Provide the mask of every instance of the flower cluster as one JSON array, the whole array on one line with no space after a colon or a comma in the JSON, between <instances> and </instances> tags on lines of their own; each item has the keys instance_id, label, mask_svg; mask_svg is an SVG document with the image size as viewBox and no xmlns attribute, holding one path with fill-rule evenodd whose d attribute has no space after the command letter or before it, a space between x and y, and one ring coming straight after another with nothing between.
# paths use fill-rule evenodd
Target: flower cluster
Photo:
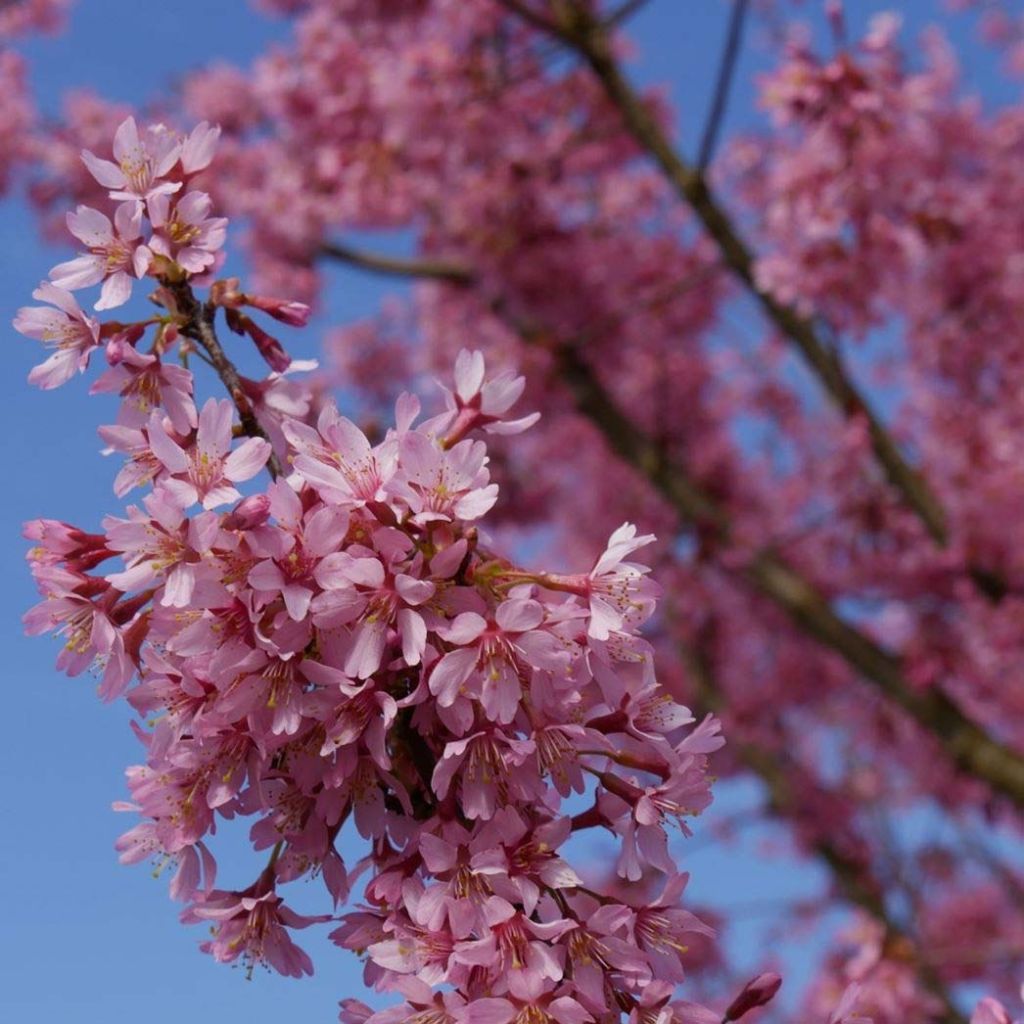
<instances>
[{"instance_id":1,"label":"flower cluster","mask_svg":"<svg viewBox=\"0 0 1024 1024\"><path fill-rule=\"evenodd\" d=\"M291 937L293 930L334 919L336 945L366 954L368 981L405 999L400 1008L369 1016L373 1024L429 1016L439 1022L582 1022L658 1016L683 978L687 940L712 930L680 903L686 882L669 851L669 833L710 804L707 756L723 744L714 718L699 723L658 685L650 645L637 633L654 612L658 589L632 555L654 539L623 524L588 573L562 574L524 569L484 545L479 524L499 497L479 430L515 435L537 418L506 419L524 384L511 372L489 375L480 353L461 352L445 410L423 420L418 399L402 395L392 428L376 439L299 385L278 402L289 358L241 309L246 305L293 325L305 322L305 306L243 294L234 280L209 282L225 229L188 178L209 163L217 132L204 124L183 139L159 126L140 132L130 119L117 131L113 163L85 153L88 168L110 192L115 217L80 209L68 223L90 252L57 268L36 294L51 307L21 310L17 328L58 348L33 378L45 387L65 381L103 344L110 367L93 388L122 394L122 416L101 434L126 459L115 486L118 495L143 487L142 500L92 534L50 519L29 523L30 565L45 599L25 616L29 632L56 631L65 641L57 665L72 675L94 666L105 700L124 695L143 720L144 763L129 770L130 808L144 819L117 842L123 861L173 861L172 895L188 903L182 919L213 927L204 948L219 960L266 964L291 977L312 972L312 963ZM369 842L365 904L340 918L298 915L281 892L295 879L318 876L335 908L348 898L352 877L337 848L346 826ZM599 828L616 842L616 874L629 882L660 875L664 881L655 899L633 899L588 888L565 856L571 838ZM252 817L251 843L268 857L251 886L218 890L211 839L220 818ZM98 308L110 308L146 273L155 279L164 314L141 322L100 324L80 308L68 289L104 283ZM263 382L241 379L215 336L218 311L235 332L250 336L274 370ZM193 374L169 358L193 352L210 360L232 397L196 406ZM735 1006L752 1008L774 995L777 983L755 987ZM349 999L342 1019L366 1019L371 1010ZM272 480L262 489L238 490L266 467ZM210 297L200 304L193 288L206 283Z\"/></svg>"}]
</instances>

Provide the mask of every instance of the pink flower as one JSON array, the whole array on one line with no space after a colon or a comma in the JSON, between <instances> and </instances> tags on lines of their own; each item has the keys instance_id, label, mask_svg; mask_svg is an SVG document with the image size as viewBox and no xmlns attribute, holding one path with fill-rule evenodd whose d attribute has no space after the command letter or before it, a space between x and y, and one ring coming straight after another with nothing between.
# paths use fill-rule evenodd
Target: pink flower
<instances>
[{"instance_id":1,"label":"pink flower","mask_svg":"<svg viewBox=\"0 0 1024 1024\"><path fill-rule=\"evenodd\" d=\"M307 927L312 924L330 920L328 915L309 916L299 915L286 906L267 881L240 892L214 891L207 897L188 907L181 917L187 922L210 921L214 923L214 937L200 947L221 962L232 962L242 957L251 972L255 965L265 963L283 975L296 978L313 974L312 963L308 955L292 941L286 929Z\"/></svg>"},{"instance_id":2,"label":"pink flower","mask_svg":"<svg viewBox=\"0 0 1024 1024\"><path fill-rule=\"evenodd\" d=\"M628 625L634 628L651 615L658 592L656 585L644 578L649 571L648 567L623 561L630 553L656 540L653 535L636 536L636 527L626 522L612 534L607 547L587 576L566 576L552 575L545 578L545 585L577 594L589 600L590 613L589 636L598 641L607 641L611 633L621 631Z\"/></svg>"},{"instance_id":3,"label":"pink flower","mask_svg":"<svg viewBox=\"0 0 1024 1024\"><path fill-rule=\"evenodd\" d=\"M149 445L169 475L163 484L185 509L198 501L208 510L239 499L241 495L232 484L250 479L262 469L270 455L270 444L261 438L249 438L231 452L232 427L235 406L228 400L218 401L212 398L205 403L199 415L197 435L194 444L186 450L170 437L159 414L154 412L149 425Z\"/></svg>"},{"instance_id":4,"label":"pink flower","mask_svg":"<svg viewBox=\"0 0 1024 1024\"><path fill-rule=\"evenodd\" d=\"M637 946L646 953L655 977L680 984L685 978L683 953L694 934L714 937L715 931L695 915L681 908L679 903L689 879L688 873L670 874L659 897L635 908L633 932Z\"/></svg>"},{"instance_id":5,"label":"pink flower","mask_svg":"<svg viewBox=\"0 0 1024 1024\"><path fill-rule=\"evenodd\" d=\"M202 563L219 531L219 519L214 513L205 512L189 520L164 491L156 491L144 497L145 514L131 505L128 519L120 520L110 517L104 523L109 547L124 554L127 567L125 571L108 575L107 580L120 591L131 591L158 583L163 583L162 605L181 608L188 606L201 579L223 591L212 567Z\"/></svg>"},{"instance_id":6,"label":"pink flower","mask_svg":"<svg viewBox=\"0 0 1024 1024\"><path fill-rule=\"evenodd\" d=\"M217 252L224 246L228 221L225 217L209 217L213 202L205 192L191 191L181 197L173 199L166 193L157 193L148 200L147 207L155 232L149 243L152 251L176 263L190 274L200 274L215 264Z\"/></svg>"},{"instance_id":7,"label":"pink flower","mask_svg":"<svg viewBox=\"0 0 1024 1024\"><path fill-rule=\"evenodd\" d=\"M446 391L446 400L453 419L447 430L446 445L451 446L474 429L480 428L489 433L510 435L524 431L539 421L540 413L534 413L516 420L504 420L503 415L520 398L525 386L525 378L507 371L486 379L484 356L481 352L462 349L457 356L454 369L455 385L454 391Z\"/></svg>"},{"instance_id":8,"label":"pink flower","mask_svg":"<svg viewBox=\"0 0 1024 1024\"><path fill-rule=\"evenodd\" d=\"M314 573L322 557L339 548L348 528L348 514L342 509L320 505L304 513L300 498L286 481L275 481L270 488L270 509L280 526L265 543L272 557L260 561L249 573L248 582L260 593L280 594L291 617L296 620L305 619L314 591Z\"/></svg>"},{"instance_id":9,"label":"pink flower","mask_svg":"<svg viewBox=\"0 0 1024 1024\"><path fill-rule=\"evenodd\" d=\"M384 488L394 474L397 464L397 450L393 442L387 440L374 448L360 429L348 419L341 416L333 405L326 405L319 414L316 430L296 420L286 420L282 426L285 436L297 454L293 463L295 471L318 491L324 500L358 507L368 502L385 500Z\"/></svg>"},{"instance_id":10,"label":"pink flower","mask_svg":"<svg viewBox=\"0 0 1024 1024\"><path fill-rule=\"evenodd\" d=\"M447 795L454 779L459 778L459 800L463 811L469 819L488 819L494 816L499 796L511 791L517 792L524 800L534 791L527 772L520 770L535 749L532 741L512 739L496 730L491 732L479 732L468 737L447 743L442 758L433 771L432 786L437 796L442 800Z\"/></svg>"},{"instance_id":11,"label":"pink flower","mask_svg":"<svg viewBox=\"0 0 1024 1024\"><path fill-rule=\"evenodd\" d=\"M356 622L344 668L346 674L359 679L370 678L382 664L391 625L397 628L405 665L414 666L420 663L426 645L427 631L423 617L417 609L434 594L434 584L402 569L410 554L408 541L397 531L378 530L374 537L380 557L366 548L366 556L354 557L349 551L326 555L316 570L316 580L326 590L313 604L314 622L329 627Z\"/></svg>"},{"instance_id":12,"label":"pink flower","mask_svg":"<svg viewBox=\"0 0 1024 1024\"><path fill-rule=\"evenodd\" d=\"M96 157L92 152L85 150L80 154L89 171L100 184L111 190L111 199L145 200L157 194L177 192L180 188L180 183L160 181L177 163L181 150L180 144L172 132L162 125L149 126L141 135L133 117L128 117L119 126L114 137L113 148L114 162Z\"/></svg>"},{"instance_id":13,"label":"pink flower","mask_svg":"<svg viewBox=\"0 0 1024 1024\"><path fill-rule=\"evenodd\" d=\"M652 982L650 966L646 957L627 934L633 915L630 908L614 902L600 903L593 897L581 892L570 900L578 926L567 935L565 946L575 985L579 993L591 1005L614 1009L607 1005L606 971L610 968L614 970L634 987L644 989L650 987Z\"/></svg>"},{"instance_id":14,"label":"pink flower","mask_svg":"<svg viewBox=\"0 0 1024 1024\"><path fill-rule=\"evenodd\" d=\"M164 472L164 466L154 453L150 445L147 429L118 425L106 425L98 428L99 435L108 446L104 451L104 455L117 451L125 454L129 457L116 476L114 484L114 492L118 497L122 497L134 488L148 484Z\"/></svg>"},{"instance_id":15,"label":"pink flower","mask_svg":"<svg viewBox=\"0 0 1024 1024\"><path fill-rule=\"evenodd\" d=\"M397 702L388 694L376 689L371 681L357 683L336 668L310 660L303 660L301 667L303 674L323 689L308 698L305 709L324 722L324 742L320 752L321 756L327 756L340 748L361 741L379 769L386 771L391 765L386 746L387 731L397 713Z\"/></svg>"},{"instance_id":16,"label":"pink flower","mask_svg":"<svg viewBox=\"0 0 1024 1024\"><path fill-rule=\"evenodd\" d=\"M400 462L402 471L389 488L390 493L404 501L413 513L413 521L420 525L437 521L471 521L481 518L494 505L498 495L498 486L488 482L486 446L481 442L464 440L446 451L420 432L409 432L403 435L400 444Z\"/></svg>"},{"instance_id":17,"label":"pink flower","mask_svg":"<svg viewBox=\"0 0 1024 1024\"><path fill-rule=\"evenodd\" d=\"M84 313L71 293L49 282L43 282L33 293L33 298L50 303L53 307L22 307L17 313L13 325L17 331L56 349L53 355L29 373L29 381L44 389L51 389L67 382L77 372L85 372L91 352L99 345L99 324Z\"/></svg>"},{"instance_id":18,"label":"pink flower","mask_svg":"<svg viewBox=\"0 0 1024 1024\"><path fill-rule=\"evenodd\" d=\"M197 426L197 414L193 400L193 380L191 372L180 366L162 361L155 353L140 353L132 344L115 337L107 346L107 358L113 365L91 384L90 394L117 392L122 396L120 423L131 426L141 426L148 422L154 410L163 407L176 433L186 434Z\"/></svg>"},{"instance_id":19,"label":"pink flower","mask_svg":"<svg viewBox=\"0 0 1024 1024\"><path fill-rule=\"evenodd\" d=\"M524 678L528 678L532 668L560 671L568 668L569 656L555 635L540 628L544 618L544 609L538 601L521 597L502 602L497 608L490 622L475 612L466 612L458 616L440 635L458 648L444 655L432 670L428 684L442 707L451 706L462 691L469 689L480 702L489 719L503 725L512 722L519 708Z\"/></svg>"},{"instance_id":20,"label":"pink flower","mask_svg":"<svg viewBox=\"0 0 1024 1024\"><path fill-rule=\"evenodd\" d=\"M46 574L37 573L37 580L45 586L46 599L31 609L23 617L26 633L33 636L51 630L65 638L65 644L57 660L57 668L74 677L98 661L105 666L100 691L104 700L111 700L120 695L134 675L135 667L126 648L123 634L112 619L114 591L110 591L98 602L79 591L88 589L80 576L49 566Z\"/></svg>"},{"instance_id":21,"label":"pink flower","mask_svg":"<svg viewBox=\"0 0 1024 1024\"><path fill-rule=\"evenodd\" d=\"M100 298L95 305L96 310L112 309L124 304L131 297L132 275L140 279L147 271L151 256L150 250L141 242L142 228L142 204L137 201L121 202L115 210L113 225L103 213L85 206L79 206L76 212L67 216L69 231L85 245L89 252L51 269L50 278L59 287L75 290L103 282Z\"/></svg>"},{"instance_id":22,"label":"pink flower","mask_svg":"<svg viewBox=\"0 0 1024 1024\"><path fill-rule=\"evenodd\" d=\"M512 904L498 896L490 896L481 909L484 938L457 943L453 958L460 963L484 968L496 976L514 997L527 1001L540 995L553 983L559 982L563 976L563 968L550 943L574 928L573 922L563 919L539 923L515 908Z\"/></svg>"},{"instance_id":23,"label":"pink flower","mask_svg":"<svg viewBox=\"0 0 1024 1024\"><path fill-rule=\"evenodd\" d=\"M710 802L708 783L702 767L691 758L687 764L673 767L673 771L663 783L641 789L621 782L616 776L603 775L602 779L612 789L599 794L599 804L622 841L616 870L620 876L631 881L640 880L646 865L671 876L675 871L675 865L669 854L665 823L676 823L685 834L689 834L682 818L700 813Z\"/></svg>"}]
</instances>

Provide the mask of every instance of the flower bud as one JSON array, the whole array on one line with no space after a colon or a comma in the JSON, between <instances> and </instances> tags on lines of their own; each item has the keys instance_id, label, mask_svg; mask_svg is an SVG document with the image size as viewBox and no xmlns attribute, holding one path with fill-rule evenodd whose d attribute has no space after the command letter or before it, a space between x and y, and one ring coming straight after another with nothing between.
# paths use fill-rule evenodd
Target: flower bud
<instances>
[{"instance_id":1,"label":"flower bud","mask_svg":"<svg viewBox=\"0 0 1024 1024\"><path fill-rule=\"evenodd\" d=\"M225 529L236 530L248 530L263 525L270 516L270 498L264 494L257 494L242 499L225 517L222 524Z\"/></svg>"},{"instance_id":2,"label":"flower bud","mask_svg":"<svg viewBox=\"0 0 1024 1024\"><path fill-rule=\"evenodd\" d=\"M751 1010L769 1003L777 993L782 983L782 979L777 973L767 972L759 975L747 983L725 1012L723 1020L728 1022L737 1021Z\"/></svg>"}]
</instances>

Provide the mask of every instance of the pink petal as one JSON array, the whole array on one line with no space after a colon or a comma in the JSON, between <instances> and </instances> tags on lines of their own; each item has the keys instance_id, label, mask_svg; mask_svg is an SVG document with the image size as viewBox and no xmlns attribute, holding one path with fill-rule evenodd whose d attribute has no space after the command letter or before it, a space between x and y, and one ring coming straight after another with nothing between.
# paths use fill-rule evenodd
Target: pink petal
<instances>
[{"instance_id":1,"label":"pink petal","mask_svg":"<svg viewBox=\"0 0 1024 1024\"><path fill-rule=\"evenodd\" d=\"M256 475L266 463L271 453L271 445L265 440L261 438L250 438L244 442L227 457L224 466L224 476L228 479L235 482L247 480Z\"/></svg>"}]
</instances>

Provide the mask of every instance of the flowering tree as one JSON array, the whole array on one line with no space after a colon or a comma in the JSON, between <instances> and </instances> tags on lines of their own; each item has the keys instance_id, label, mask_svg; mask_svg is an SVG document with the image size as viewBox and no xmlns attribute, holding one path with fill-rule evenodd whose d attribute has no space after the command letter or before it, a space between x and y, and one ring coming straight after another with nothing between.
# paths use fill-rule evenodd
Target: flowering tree
<instances>
[{"instance_id":1,"label":"flowering tree","mask_svg":"<svg viewBox=\"0 0 1024 1024\"><path fill-rule=\"evenodd\" d=\"M736 2L707 127L692 159L674 140L666 104L634 86L623 54L636 0L265 0L291 23L291 42L246 71L219 66L192 74L156 118L79 94L59 126L36 124L15 56L5 53L0 167L27 178L45 230L81 250L52 269L14 327L53 349L29 379L52 389L105 360L91 390L121 396L119 417L99 433L123 462L114 491L143 495L94 531L43 518L26 526L42 598L25 625L62 636L58 666L73 675L96 665L103 699L125 696L139 716L145 763L129 770L130 811L142 818L118 842L122 859L170 861L185 921L213 926L205 951L298 977L313 970L293 931L329 922L334 943L364 956L366 984L392 998L383 1011L345 998L343 1022L437 1024L710 1024L773 1011L778 974L734 978L709 922L687 905L670 823L688 835L711 800L710 774L757 777L768 816L789 830L793 855L822 864L832 886L805 915L846 914L797 1013L802 1021L1007 1024L1024 948L1022 659L1024 564L1020 551L1024 228L1024 107L984 109L962 93L953 51L937 29L909 50L892 15L851 37L838 3L825 4L833 34L823 42L791 25L787 5ZM414 280L399 309L329 333L326 372L292 358L276 333L305 325L330 265ZM767 120L759 137L717 138L745 19L771 27L774 67L759 85ZM216 822L251 817L252 877L216 879ZM999 5L978 3L984 27L1014 71L1024 26ZM63 4L26 0L3 8L4 34L48 26ZM401 228L415 252L402 259L352 246L346 231ZM588 878L576 839L595 830L616 848L605 877ZM248 279L222 275L229 217L244 232ZM290 883L320 879L324 912L302 916L288 905ZM444 405L422 415L417 391L427 370L445 376ZM345 865L338 848L343 831L362 838L361 860ZM926 839L897 823L916 815L936 823ZM328 397L331 383L351 394L350 419ZM134 290L153 300L144 315L126 314ZM258 375L239 367L253 352L267 365ZM886 402L869 393L884 372Z\"/></svg>"}]
</instances>

